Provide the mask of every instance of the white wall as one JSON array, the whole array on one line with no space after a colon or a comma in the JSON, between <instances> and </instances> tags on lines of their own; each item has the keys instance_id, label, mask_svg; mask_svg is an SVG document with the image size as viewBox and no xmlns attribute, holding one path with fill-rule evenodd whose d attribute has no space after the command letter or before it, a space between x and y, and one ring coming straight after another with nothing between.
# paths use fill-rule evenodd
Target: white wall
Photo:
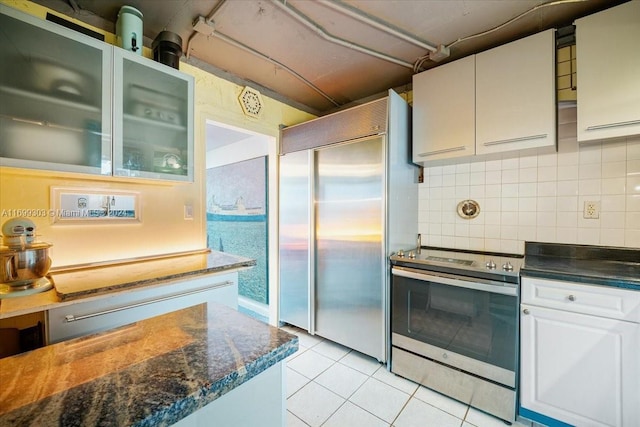
<instances>
[{"instance_id":1,"label":"white wall","mask_svg":"<svg viewBox=\"0 0 640 427\"><path fill-rule=\"evenodd\" d=\"M579 145L574 137L560 139L558 153L525 155L518 157L424 168L425 178L419 189L419 231L423 237L423 244L451 248L523 253L525 241L534 241L632 247L640 247L640 137L583 145ZM457 203L468 198L478 201L481 209L479 216L471 220L461 219L456 212ZM583 219L583 201L600 201L600 219Z\"/></svg>"}]
</instances>

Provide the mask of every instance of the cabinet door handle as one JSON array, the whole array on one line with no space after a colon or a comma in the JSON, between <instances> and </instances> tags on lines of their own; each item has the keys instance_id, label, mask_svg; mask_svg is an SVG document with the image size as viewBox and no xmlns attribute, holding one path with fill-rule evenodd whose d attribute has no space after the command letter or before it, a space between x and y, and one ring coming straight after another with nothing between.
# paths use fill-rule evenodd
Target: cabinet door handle
<instances>
[{"instance_id":1,"label":"cabinet door handle","mask_svg":"<svg viewBox=\"0 0 640 427\"><path fill-rule=\"evenodd\" d=\"M438 150L426 152L418 154L419 157L426 157L450 152L466 150L466 146L462 145L464 146L461 146L449 148Z\"/></svg>"},{"instance_id":2,"label":"cabinet door handle","mask_svg":"<svg viewBox=\"0 0 640 427\"><path fill-rule=\"evenodd\" d=\"M620 122L615 123L611 123L599 125L590 126L586 128L586 131L590 131L610 128L621 127L627 126L640 125L640 120L634 120L630 121Z\"/></svg>"},{"instance_id":3,"label":"cabinet door handle","mask_svg":"<svg viewBox=\"0 0 640 427\"><path fill-rule=\"evenodd\" d=\"M548 134L540 134L538 135L534 135L515 138L500 140L491 141L483 143L484 146L491 146L509 143L538 139L542 139L547 138Z\"/></svg>"},{"instance_id":4,"label":"cabinet door handle","mask_svg":"<svg viewBox=\"0 0 640 427\"><path fill-rule=\"evenodd\" d=\"M529 309L525 309L527 308L523 309L523 314L528 315L530 313Z\"/></svg>"},{"instance_id":5,"label":"cabinet door handle","mask_svg":"<svg viewBox=\"0 0 640 427\"><path fill-rule=\"evenodd\" d=\"M576 299L574 295L570 295L567 297L569 301L575 301L575 299Z\"/></svg>"},{"instance_id":6,"label":"cabinet door handle","mask_svg":"<svg viewBox=\"0 0 640 427\"><path fill-rule=\"evenodd\" d=\"M131 304L97 312L76 316L71 314L64 317L64 321L68 323L117 312L125 310L139 307L151 304L165 301L181 297L201 293L216 288L232 284L235 282L226 280L228 281L219 282L212 285L181 293L158 298L137 303Z\"/></svg>"}]
</instances>

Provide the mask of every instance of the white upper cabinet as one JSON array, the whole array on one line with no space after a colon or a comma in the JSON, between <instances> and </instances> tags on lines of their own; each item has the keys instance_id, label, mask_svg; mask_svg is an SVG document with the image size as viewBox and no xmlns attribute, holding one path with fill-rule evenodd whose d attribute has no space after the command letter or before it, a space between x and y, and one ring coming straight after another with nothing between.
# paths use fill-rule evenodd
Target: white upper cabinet
<instances>
[{"instance_id":1,"label":"white upper cabinet","mask_svg":"<svg viewBox=\"0 0 640 427\"><path fill-rule=\"evenodd\" d=\"M453 158L545 147L556 147L557 133L556 105L555 30L551 29L502 46L440 66L413 76L413 162L420 164Z\"/></svg>"},{"instance_id":2,"label":"white upper cabinet","mask_svg":"<svg viewBox=\"0 0 640 427\"><path fill-rule=\"evenodd\" d=\"M578 85L577 119L578 127L578 141L589 141L610 138L614 138L640 134L640 50L637 45L640 40L640 1L632 1L580 19L576 20L576 34Z\"/></svg>"},{"instance_id":3,"label":"white upper cabinet","mask_svg":"<svg viewBox=\"0 0 640 427\"><path fill-rule=\"evenodd\" d=\"M555 43L555 30L547 30L476 55L476 154L483 154L552 146L556 146Z\"/></svg>"},{"instance_id":4,"label":"white upper cabinet","mask_svg":"<svg viewBox=\"0 0 640 427\"><path fill-rule=\"evenodd\" d=\"M475 155L475 55L446 64L413 76L413 162L422 163L427 161Z\"/></svg>"},{"instance_id":5,"label":"white upper cabinet","mask_svg":"<svg viewBox=\"0 0 640 427\"><path fill-rule=\"evenodd\" d=\"M114 49L114 142L114 175L189 181L193 181L193 78L165 65L159 64L123 49Z\"/></svg>"},{"instance_id":6,"label":"white upper cabinet","mask_svg":"<svg viewBox=\"0 0 640 427\"><path fill-rule=\"evenodd\" d=\"M109 174L111 170L111 47L104 43L54 24L30 16L0 5L0 55L2 62L0 74L0 165L5 166L100 174Z\"/></svg>"},{"instance_id":7,"label":"white upper cabinet","mask_svg":"<svg viewBox=\"0 0 640 427\"><path fill-rule=\"evenodd\" d=\"M193 77L172 68L60 26L0 5L0 57L4 60L0 73L0 166L181 181L193 181Z\"/></svg>"}]
</instances>

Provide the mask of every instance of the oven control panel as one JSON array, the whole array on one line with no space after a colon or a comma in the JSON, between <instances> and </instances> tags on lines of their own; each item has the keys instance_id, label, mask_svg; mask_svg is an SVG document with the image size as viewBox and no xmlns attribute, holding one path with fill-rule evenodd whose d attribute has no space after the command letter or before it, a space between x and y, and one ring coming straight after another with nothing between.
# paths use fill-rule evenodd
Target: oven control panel
<instances>
[{"instance_id":1,"label":"oven control panel","mask_svg":"<svg viewBox=\"0 0 640 427\"><path fill-rule=\"evenodd\" d=\"M438 266L446 268L455 273L456 270L463 270L468 274L474 271L486 274L493 274L505 276L519 276L519 271L523 264L524 259L523 255L467 251L456 250L443 248L418 248L407 250L398 250L397 253L391 255L390 260L395 263L403 263L417 264L420 268L429 269L429 266Z\"/></svg>"}]
</instances>

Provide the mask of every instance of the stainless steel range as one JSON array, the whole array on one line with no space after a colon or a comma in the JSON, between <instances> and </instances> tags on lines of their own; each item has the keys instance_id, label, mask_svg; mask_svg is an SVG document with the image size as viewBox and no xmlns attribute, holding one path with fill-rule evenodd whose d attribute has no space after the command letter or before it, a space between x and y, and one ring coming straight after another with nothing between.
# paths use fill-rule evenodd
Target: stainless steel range
<instances>
[{"instance_id":1,"label":"stainless steel range","mask_svg":"<svg viewBox=\"0 0 640 427\"><path fill-rule=\"evenodd\" d=\"M515 255L452 250L428 247L405 251L399 251L391 256L391 371L509 422L515 421L516 413L517 358L518 344L519 271L523 261L523 256Z\"/></svg>"}]
</instances>

